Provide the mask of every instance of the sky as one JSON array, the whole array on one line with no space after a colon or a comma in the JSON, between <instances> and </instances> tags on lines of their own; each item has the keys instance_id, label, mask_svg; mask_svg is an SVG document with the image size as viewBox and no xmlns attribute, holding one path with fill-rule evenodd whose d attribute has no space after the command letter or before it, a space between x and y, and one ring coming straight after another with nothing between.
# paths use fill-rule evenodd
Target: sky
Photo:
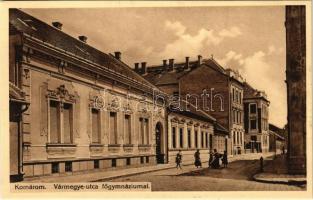
<instances>
[{"instance_id":1,"label":"sky","mask_svg":"<svg viewBox=\"0 0 313 200\"><path fill-rule=\"evenodd\" d=\"M270 101L269 122L281 127L287 123L287 107L285 78L286 54L284 18L284 6L230 7L174 7L160 8L156 7L144 8L99 8L87 9L83 8L69 9L21 9L29 14L49 24L54 21L60 21L63 25L62 30L75 38L82 34L88 37L87 43L106 53L121 52L123 61L133 67L135 62L146 62L150 65L161 64L163 59L173 58L177 61L184 61L187 55L192 60L197 60L197 55L202 55L204 59L213 56L223 67L238 70L250 85L259 90L264 90L267 94Z\"/></svg>"}]
</instances>

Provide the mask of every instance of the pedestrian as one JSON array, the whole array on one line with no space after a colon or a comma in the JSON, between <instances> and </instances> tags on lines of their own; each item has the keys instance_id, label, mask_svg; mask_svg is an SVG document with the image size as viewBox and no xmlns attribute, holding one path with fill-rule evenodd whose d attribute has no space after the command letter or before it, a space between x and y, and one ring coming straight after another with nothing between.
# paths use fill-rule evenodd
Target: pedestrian
<instances>
[{"instance_id":1,"label":"pedestrian","mask_svg":"<svg viewBox=\"0 0 313 200\"><path fill-rule=\"evenodd\" d=\"M181 167L182 157L181 150L179 150L179 151L176 155L176 160L175 158L176 165L177 170L178 168L183 169Z\"/></svg>"},{"instance_id":2,"label":"pedestrian","mask_svg":"<svg viewBox=\"0 0 313 200\"><path fill-rule=\"evenodd\" d=\"M199 149L197 149L194 155L195 161L194 163L197 168L200 167L202 167L202 165L200 157L200 153Z\"/></svg>"},{"instance_id":3,"label":"pedestrian","mask_svg":"<svg viewBox=\"0 0 313 200\"><path fill-rule=\"evenodd\" d=\"M213 156L214 158L213 153L211 149L209 153L209 158L208 167L211 168L212 166Z\"/></svg>"},{"instance_id":4,"label":"pedestrian","mask_svg":"<svg viewBox=\"0 0 313 200\"><path fill-rule=\"evenodd\" d=\"M222 163L224 166L224 168L227 168L228 162L227 153L225 150L222 158Z\"/></svg>"},{"instance_id":5,"label":"pedestrian","mask_svg":"<svg viewBox=\"0 0 313 200\"><path fill-rule=\"evenodd\" d=\"M282 153L284 156L285 152L285 147L283 145L282 149Z\"/></svg>"},{"instance_id":6,"label":"pedestrian","mask_svg":"<svg viewBox=\"0 0 313 200\"><path fill-rule=\"evenodd\" d=\"M220 160L218 159L220 159L220 155L215 148L214 151L213 157L212 166L211 164L212 168L217 169L220 167L220 163L219 165Z\"/></svg>"}]
</instances>

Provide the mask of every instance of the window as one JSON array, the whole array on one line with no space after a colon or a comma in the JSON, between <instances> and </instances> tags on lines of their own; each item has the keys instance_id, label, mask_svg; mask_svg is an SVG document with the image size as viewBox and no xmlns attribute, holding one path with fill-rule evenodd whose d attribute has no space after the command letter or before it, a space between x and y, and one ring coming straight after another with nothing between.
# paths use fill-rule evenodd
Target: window
<instances>
[{"instance_id":1,"label":"window","mask_svg":"<svg viewBox=\"0 0 313 200\"><path fill-rule=\"evenodd\" d=\"M52 174L55 173L59 173L59 163L52 163L51 170Z\"/></svg>"},{"instance_id":2,"label":"window","mask_svg":"<svg viewBox=\"0 0 313 200\"><path fill-rule=\"evenodd\" d=\"M201 132L201 147L204 148L204 141L205 143L204 136L204 132Z\"/></svg>"},{"instance_id":3,"label":"window","mask_svg":"<svg viewBox=\"0 0 313 200\"><path fill-rule=\"evenodd\" d=\"M206 147L209 147L209 135L210 134L206 133Z\"/></svg>"},{"instance_id":4,"label":"window","mask_svg":"<svg viewBox=\"0 0 313 200\"><path fill-rule=\"evenodd\" d=\"M125 115L124 122L124 143L127 144L131 144L132 140L131 142L131 119L130 115Z\"/></svg>"},{"instance_id":5,"label":"window","mask_svg":"<svg viewBox=\"0 0 313 200\"><path fill-rule=\"evenodd\" d=\"M100 130L100 114L99 110L95 109L92 109L92 143L101 143Z\"/></svg>"},{"instance_id":6,"label":"window","mask_svg":"<svg viewBox=\"0 0 313 200\"><path fill-rule=\"evenodd\" d=\"M234 110L232 111L233 123L237 122L236 121L236 111Z\"/></svg>"},{"instance_id":7,"label":"window","mask_svg":"<svg viewBox=\"0 0 313 200\"><path fill-rule=\"evenodd\" d=\"M250 104L250 114L256 114L256 113L257 107L256 109L256 104Z\"/></svg>"},{"instance_id":8,"label":"window","mask_svg":"<svg viewBox=\"0 0 313 200\"><path fill-rule=\"evenodd\" d=\"M239 102L241 105L242 101L242 96L240 91L239 93Z\"/></svg>"},{"instance_id":9,"label":"window","mask_svg":"<svg viewBox=\"0 0 313 200\"><path fill-rule=\"evenodd\" d=\"M176 128L174 127L172 127L172 147L175 148L176 148Z\"/></svg>"},{"instance_id":10,"label":"window","mask_svg":"<svg viewBox=\"0 0 313 200\"><path fill-rule=\"evenodd\" d=\"M117 126L116 113L114 112L110 112L110 118L109 122L110 130L110 144L116 144L118 143L117 138Z\"/></svg>"},{"instance_id":11,"label":"window","mask_svg":"<svg viewBox=\"0 0 313 200\"><path fill-rule=\"evenodd\" d=\"M188 137L187 135L188 141L188 148L191 148L191 131L192 130L188 129Z\"/></svg>"},{"instance_id":12,"label":"window","mask_svg":"<svg viewBox=\"0 0 313 200\"><path fill-rule=\"evenodd\" d=\"M94 160L94 169L99 169L99 160Z\"/></svg>"},{"instance_id":13,"label":"window","mask_svg":"<svg viewBox=\"0 0 313 200\"><path fill-rule=\"evenodd\" d=\"M180 148L184 147L183 146L183 128L180 128L179 130L179 134Z\"/></svg>"},{"instance_id":14,"label":"window","mask_svg":"<svg viewBox=\"0 0 313 200\"><path fill-rule=\"evenodd\" d=\"M232 92L233 102L235 101L235 90L236 89L232 88Z\"/></svg>"},{"instance_id":15,"label":"window","mask_svg":"<svg viewBox=\"0 0 313 200\"><path fill-rule=\"evenodd\" d=\"M210 146L209 144L211 150L213 147L213 136L214 135L210 134L210 139L209 140Z\"/></svg>"},{"instance_id":16,"label":"window","mask_svg":"<svg viewBox=\"0 0 313 200\"><path fill-rule=\"evenodd\" d=\"M146 163L149 163L149 156L146 156Z\"/></svg>"},{"instance_id":17,"label":"window","mask_svg":"<svg viewBox=\"0 0 313 200\"><path fill-rule=\"evenodd\" d=\"M65 172L71 172L72 170L72 162L65 162Z\"/></svg>"},{"instance_id":18,"label":"window","mask_svg":"<svg viewBox=\"0 0 313 200\"><path fill-rule=\"evenodd\" d=\"M256 119L251 119L250 122L250 129L252 130L256 129L257 123Z\"/></svg>"},{"instance_id":19,"label":"window","mask_svg":"<svg viewBox=\"0 0 313 200\"><path fill-rule=\"evenodd\" d=\"M116 167L116 159L114 159L116 158L112 159L111 167Z\"/></svg>"},{"instance_id":20,"label":"window","mask_svg":"<svg viewBox=\"0 0 313 200\"><path fill-rule=\"evenodd\" d=\"M60 122L59 117L60 115L59 102L54 101L50 101L50 142L53 143L61 143L60 128Z\"/></svg>"},{"instance_id":21,"label":"window","mask_svg":"<svg viewBox=\"0 0 313 200\"><path fill-rule=\"evenodd\" d=\"M238 103L239 102L238 98L239 99L238 91L236 89L236 97L235 102Z\"/></svg>"},{"instance_id":22,"label":"window","mask_svg":"<svg viewBox=\"0 0 313 200\"><path fill-rule=\"evenodd\" d=\"M60 102L56 101L50 101L50 115L49 113L50 121L49 119L50 127L50 142L53 143L65 143L69 144L73 143L73 134L72 136L73 130L72 132L73 127L72 106L72 104L65 103L61 104Z\"/></svg>"},{"instance_id":23,"label":"window","mask_svg":"<svg viewBox=\"0 0 313 200\"><path fill-rule=\"evenodd\" d=\"M72 111L72 105L70 104L64 104L63 113L63 123L64 131L63 135L64 139L64 143L72 143Z\"/></svg>"},{"instance_id":24,"label":"window","mask_svg":"<svg viewBox=\"0 0 313 200\"><path fill-rule=\"evenodd\" d=\"M148 121L149 123L148 119L142 118L139 119L140 125L140 138L141 144L149 144L149 125Z\"/></svg>"},{"instance_id":25,"label":"window","mask_svg":"<svg viewBox=\"0 0 313 200\"><path fill-rule=\"evenodd\" d=\"M144 157L140 157L140 163L143 164L144 164Z\"/></svg>"},{"instance_id":26,"label":"window","mask_svg":"<svg viewBox=\"0 0 313 200\"><path fill-rule=\"evenodd\" d=\"M236 111L236 122L238 125L239 121L239 111Z\"/></svg>"},{"instance_id":27,"label":"window","mask_svg":"<svg viewBox=\"0 0 313 200\"><path fill-rule=\"evenodd\" d=\"M131 165L131 159L130 158L126 158L126 165L128 165L126 166Z\"/></svg>"},{"instance_id":28,"label":"window","mask_svg":"<svg viewBox=\"0 0 313 200\"><path fill-rule=\"evenodd\" d=\"M145 121L144 125L145 123L145 144L149 144L149 125L148 121L149 123L148 119L143 120Z\"/></svg>"},{"instance_id":29,"label":"window","mask_svg":"<svg viewBox=\"0 0 313 200\"><path fill-rule=\"evenodd\" d=\"M195 131L195 147L198 148L198 131Z\"/></svg>"}]
</instances>

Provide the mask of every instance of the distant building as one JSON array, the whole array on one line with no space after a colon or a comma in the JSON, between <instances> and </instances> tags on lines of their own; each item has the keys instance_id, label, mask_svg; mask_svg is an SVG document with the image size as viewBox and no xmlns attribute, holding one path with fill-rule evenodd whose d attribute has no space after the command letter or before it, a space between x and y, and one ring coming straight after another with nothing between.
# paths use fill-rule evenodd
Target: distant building
<instances>
[{"instance_id":1,"label":"distant building","mask_svg":"<svg viewBox=\"0 0 313 200\"><path fill-rule=\"evenodd\" d=\"M244 105L244 116L245 136L246 150L252 152L269 152L269 125L268 121L269 115L269 106L270 102L268 101L267 96L264 91L259 91L255 89L247 83L245 81L244 86L244 99L243 97Z\"/></svg>"},{"instance_id":2,"label":"distant building","mask_svg":"<svg viewBox=\"0 0 313 200\"><path fill-rule=\"evenodd\" d=\"M202 110L213 117L224 127L228 130L228 133L224 135L223 143L227 152L234 155L244 153L244 139L243 116L243 81L241 76L236 72L229 69L225 69L221 66L212 58L208 59L204 59L199 55L197 60L193 61L190 61L189 57L186 57L185 62L175 63L174 59L164 60L162 65L148 67L145 65L139 68L139 63L135 63L135 71L154 84L169 95L178 96Z\"/></svg>"},{"instance_id":3,"label":"distant building","mask_svg":"<svg viewBox=\"0 0 313 200\"><path fill-rule=\"evenodd\" d=\"M282 151L284 150L286 154L287 149L286 138L285 139L286 134L286 130L278 127L272 124L269 124L269 150L270 152L283 153Z\"/></svg>"},{"instance_id":4,"label":"distant building","mask_svg":"<svg viewBox=\"0 0 313 200\"><path fill-rule=\"evenodd\" d=\"M57 174L72 174L79 171L94 170L101 170L114 167L137 166L156 164L157 161L167 162L166 127L166 111L161 101L154 101L153 95L164 94L159 89L137 74L128 66L121 61L121 55L118 51L113 55L103 53L87 44L87 37L81 36L77 39L70 36L63 32L61 23L55 22L51 26L17 9L10 9L9 13L10 33L9 37L10 45L10 63L9 67L10 77L10 139L11 165L12 175L19 175L23 174L27 177ZM28 110L23 109L25 104L29 104Z\"/></svg>"}]
</instances>

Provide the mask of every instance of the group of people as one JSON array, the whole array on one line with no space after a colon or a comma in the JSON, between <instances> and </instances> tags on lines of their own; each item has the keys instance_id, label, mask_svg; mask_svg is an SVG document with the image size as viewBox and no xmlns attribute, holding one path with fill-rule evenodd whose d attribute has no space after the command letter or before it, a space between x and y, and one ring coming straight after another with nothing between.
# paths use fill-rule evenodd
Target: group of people
<instances>
[{"instance_id":1,"label":"group of people","mask_svg":"<svg viewBox=\"0 0 313 200\"><path fill-rule=\"evenodd\" d=\"M219 154L215 148L214 151L210 150L209 154L209 158L208 167L211 168L217 169L220 168L220 158L222 161L223 167L226 168L227 168L228 162L227 153L225 150L223 154ZM194 154L194 160L195 158L194 164L197 168L202 167L202 161L201 163L200 152L198 148ZM182 154L180 149L179 151L176 155L176 160L175 158L176 165L177 170L178 168L183 169L181 168L182 158Z\"/></svg>"}]
</instances>

